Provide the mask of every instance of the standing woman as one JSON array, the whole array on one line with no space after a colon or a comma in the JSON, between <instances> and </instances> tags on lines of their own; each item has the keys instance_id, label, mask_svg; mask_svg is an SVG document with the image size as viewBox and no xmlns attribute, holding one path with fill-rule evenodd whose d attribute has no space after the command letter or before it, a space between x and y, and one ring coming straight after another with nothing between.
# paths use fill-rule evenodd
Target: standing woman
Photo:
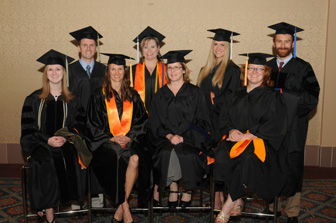
<instances>
[{"instance_id":1,"label":"standing woman","mask_svg":"<svg viewBox=\"0 0 336 223\"><path fill-rule=\"evenodd\" d=\"M198 153L203 152L207 153L209 147L207 143L210 139L209 133L211 129L211 125L203 94L198 87L190 84L189 74L190 72L185 63L184 56L190 52L190 50L183 51L171 51L162 57L168 59L167 66L167 77L168 83L157 92L153 99L149 112L148 137L153 149L154 182L159 186L159 190L162 190L169 185L170 191L168 206L174 209L178 204L178 181L182 178L184 190L180 203L180 207L188 207L191 203L191 191L202 179L206 171L207 161L201 157Z\"/></svg>"},{"instance_id":2,"label":"standing woman","mask_svg":"<svg viewBox=\"0 0 336 223\"><path fill-rule=\"evenodd\" d=\"M240 34L223 29L213 29L208 31L215 33L211 46L206 64L201 70L199 74L197 84L204 94L209 111L213 129L212 135L214 139L214 145L217 145L218 141L220 140L218 123L218 119L221 107L221 98L225 90L236 91L240 85L240 69L231 59L231 53L230 45L232 48L232 37ZM220 205L224 200L223 192L223 185L216 184L215 203L215 209L220 209Z\"/></svg>"},{"instance_id":3,"label":"standing woman","mask_svg":"<svg viewBox=\"0 0 336 223\"><path fill-rule=\"evenodd\" d=\"M140 44L140 49L142 56L139 63L132 67L132 73L134 89L138 92L145 106L147 113L154 96L157 91L167 83L165 73L166 65L161 62L160 45L165 37L161 34L149 26L141 32L133 41L137 43L139 40ZM149 188L139 188L139 197L138 202L140 207L144 206L144 202L148 200L150 192ZM157 184L154 187L154 206L159 206L159 194L157 190ZM146 170L142 173L147 173L149 174L139 175L140 180L142 177L144 182L150 180L150 173ZM148 158L148 163L152 162L150 159L151 155L146 147L146 152L144 157ZM147 142L147 147L151 146L149 142ZM143 169L143 168L140 163L140 168Z\"/></svg>"},{"instance_id":4,"label":"standing woman","mask_svg":"<svg viewBox=\"0 0 336 223\"><path fill-rule=\"evenodd\" d=\"M249 57L247 68L247 86L233 93L229 92L225 93L225 98L224 105L219 118L220 131L223 136L223 139L215 150L215 159L214 180L217 182L225 182L228 189L229 195L216 219L216 223L221 223L228 222L231 215L238 215L242 212L243 204L241 197L247 192L247 188L255 193L260 197L264 199L273 199L283 188L286 182L286 176L285 151L282 147L283 140L286 134L287 128L287 114L285 105L281 94L268 86L271 84L270 78L271 68L266 65L266 58L274 55L255 53L248 55ZM242 74L246 66L242 65Z\"/></svg>"},{"instance_id":5,"label":"standing woman","mask_svg":"<svg viewBox=\"0 0 336 223\"><path fill-rule=\"evenodd\" d=\"M139 157L141 156L147 124L147 114L139 95L134 89L130 87L129 73L125 74L125 70L126 66L125 59L130 57L118 54L107 54L110 56L102 87L93 94L90 99L87 114L87 131L88 145L93 153L93 158L91 164L93 170L104 190L110 197L112 204L118 207L111 222L133 222L132 216L129 207L128 198L135 182L138 176Z\"/></svg>"},{"instance_id":6,"label":"standing woman","mask_svg":"<svg viewBox=\"0 0 336 223\"><path fill-rule=\"evenodd\" d=\"M43 84L42 89L36 90L26 98L22 109L21 126L22 132L20 142L22 149L26 155L30 168L29 182L30 200L31 208L38 211L38 216L43 217L42 209L46 210L46 222L55 222L54 217L53 208L64 202L71 200L83 201L84 192L82 186L80 177L81 166L78 162L78 156L74 145L69 143L63 136L54 136L55 132L60 129L66 127L72 132L82 132L84 125L84 111L79 102L67 88L67 82L65 76L66 72L66 64L74 59L51 49L36 61L38 61L46 65L43 73Z\"/></svg>"}]
</instances>

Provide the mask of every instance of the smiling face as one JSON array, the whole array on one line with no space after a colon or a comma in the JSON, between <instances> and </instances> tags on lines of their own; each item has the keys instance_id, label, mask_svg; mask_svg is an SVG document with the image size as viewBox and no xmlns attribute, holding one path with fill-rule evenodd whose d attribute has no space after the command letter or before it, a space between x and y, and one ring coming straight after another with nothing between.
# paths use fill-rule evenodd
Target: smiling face
<instances>
[{"instance_id":1,"label":"smiling face","mask_svg":"<svg viewBox=\"0 0 336 223\"><path fill-rule=\"evenodd\" d=\"M108 68L109 74L110 79L112 83L115 82L113 83L121 82L123 80L125 73L125 69L124 65L122 65L110 64Z\"/></svg>"},{"instance_id":2,"label":"smiling face","mask_svg":"<svg viewBox=\"0 0 336 223\"><path fill-rule=\"evenodd\" d=\"M97 48L96 41L92 39L88 39L84 38L82 39L81 39L79 44L78 49L81 54L81 58L84 60L92 61L94 58L95 54L97 50Z\"/></svg>"},{"instance_id":3,"label":"smiling face","mask_svg":"<svg viewBox=\"0 0 336 223\"><path fill-rule=\"evenodd\" d=\"M225 54L225 41L218 41L214 40L213 42L212 49L213 52L216 58L216 59L221 60L222 60Z\"/></svg>"},{"instance_id":4,"label":"smiling face","mask_svg":"<svg viewBox=\"0 0 336 223\"><path fill-rule=\"evenodd\" d=\"M64 69L61 65L57 64L53 65L47 65L46 69L47 71L47 77L49 81L49 83L54 84L59 84L61 83L64 76Z\"/></svg>"},{"instance_id":5,"label":"smiling face","mask_svg":"<svg viewBox=\"0 0 336 223\"><path fill-rule=\"evenodd\" d=\"M171 83L172 82L176 82L183 81L183 76L185 72L185 70L183 68L181 63L180 62L176 62L167 65L167 71L168 77Z\"/></svg>"},{"instance_id":6,"label":"smiling face","mask_svg":"<svg viewBox=\"0 0 336 223\"><path fill-rule=\"evenodd\" d=\"M294 47L293 36L289 34L276 34L274 38L274 40L273 45L277 54L279 58L280 59L282 60L289 56L292 51L293 47Z\"/></svg>"},{"instance_id":7,"label":"smiling face","mask_svg":"<svg viewBox=\"0 0 336 223\"><path fill-rule=\"evenodd\" d=\"M257 87L261 85L263 81L264 77L265 70L265 66L263 65L261 65L249 64L247 69L248 69L247 73L248 85L255 87Z\"/></svg>"},{"instance_id":8,"label":"smiling face","mask_svg":"<svg viewBox=\"0 0 336 223\"><path fill-rule=\"evenodd\" d=\"M144 39L145 42L142 48L142 54L145 59L150 61L152 60L156 60L159 52L160 47L159 47L154 39Z\"/></svg>"}]
</instances>

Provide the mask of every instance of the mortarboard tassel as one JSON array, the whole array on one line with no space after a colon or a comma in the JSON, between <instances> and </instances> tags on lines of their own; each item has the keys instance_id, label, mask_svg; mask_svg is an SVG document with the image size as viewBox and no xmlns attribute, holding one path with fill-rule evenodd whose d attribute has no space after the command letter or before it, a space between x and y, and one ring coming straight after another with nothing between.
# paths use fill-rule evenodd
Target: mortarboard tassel
<instances>
[{"instance_id":1,"label":"mortarboard tassel","mask_svg":"<svg viewBox=\"0 0 336 223\"><path fill-rule=\"evenodd\" d=\"M139 37L137 37L137 44L136 42L137 46L137 62L138 64L140 60L139 55Z\"/></svg>"},{"instance_id":2,"label":"mortarboard tassel","mask_svg":"<svg viewBox=\"0 0 336 223\"><path fill-rule=\"evenodd\" d=\"M67 83L67 87L69 87L69 73L68 66L68 62L67 55L65 60L66 64L66 73Z\"/></svg>"},{"instance_id":3,"label":"mortarboard tassel","mask_svg":"<svg viewBox=\"0 0 336 223\"><path fill-rule=\"evenodd\" d=\"M247 75L248 61L249 59L248 54L247 54L245 66L245 71L244 82L244 86L247 86Z\"/></svg>"},{"instance_id":4,"label":"mortarboard tassel","mask_svg":"<svg viewBox=\"0 0 336 223\"><path fill-rule=\"evenodd\" d=\"M130 87L133 87L133 77L132 70L132 66L131 61L129 67L130 65Z\"/></svg>"},{"instance_id":5,"label":"mortarboard tassel","mask_svg":"<svg viewBox=\"0 0 336 223\"><path fill-rule=\"evenodd\" d=\"M296 28L295 26L294 40L294 56L292 57L296 58L296 42L297 38L296 33Z\"/></svg>"},{"instance_id":6,"label":"mortarboard tassel","mask_svg":"<svg viewBox=\"0 0 336 223\"><path fill-rule=\"evenodd\" d=\"M233 42L233 31L231 34L230 47L230 60L232 60L232 56Z\"/></svg>"},{"instance_id":7,"label":"mortarboard tassel","mask_svg":"<svg viewBox=\"0 0 336 223\"><path fill-rule=\"evenodd\" d=\"M98 61L101 62L100 49L100 43L99 38L99 34L97 34L97 46L98 50L97 48L98 52L97 51L98 55L97 54L98 58Z\"/></svg>"}]
</instances>

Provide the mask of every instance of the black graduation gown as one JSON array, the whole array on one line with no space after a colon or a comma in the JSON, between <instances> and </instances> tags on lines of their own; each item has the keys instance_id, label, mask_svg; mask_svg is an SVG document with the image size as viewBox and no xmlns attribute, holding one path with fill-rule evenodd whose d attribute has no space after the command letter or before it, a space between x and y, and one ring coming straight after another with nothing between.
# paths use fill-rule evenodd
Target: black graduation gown
<instances>
[{"instance_id":1,"label":"black graduation gown","mask_svg":"<svg viewBox=\"0 0 336 223\"><path fill-rule=\"evenodd\" d=\"M200 85L200 89L201 89L205 97L207 106L208 107L213 130L212 136L214 139L216 145L220 138L219 134L219 130L218 121L220 111L222 108L222 101L223 95L226 90L236 91L240 86L240 68L232 61L230 61L227 66L224 75L222 86L220 89L216 85L215 88L212 84L212 80L220 64L215 67L208 76L203 79ZM213 99L214 104L212 104L211 96L210 93L212 92L216 95Z\"/></svg>"},{"instance_id":2,"label":"black graduation gown","mask_svg":"<svg viewBox=\"0 0 336 223\"><path fill-rule=\"evenodd\" d=\"M264 199L272 199L282 190L286 180L286 163L283 161L285 153L281 146L287 130L287 121L286 110L281 94L267 87L259 87L247 93L246 88L242 88L235 93L229 94L229 92L225 95L226 101L219 118L220 122L220 131L222 135L228 135L230 130L236 129L244 133L248 130L257 137L263 139L265 144L266 154L265 162L262 162L254 153L254 146L252 141L243 153L236 158L230 159L229 154L232 147L236 142L232 142L225 140L221 141L218 147L214 149L215 159L214 180L218 182L225 182L229 192L234 201L246 193L244 185Z\"/></svg>"},{"instance_id":3,"label":"black graduation gown","mask_svg":"<svg viewBox=\"0 0 336 223\"><path fill-rule=\"evenodd\" d=\"M151 76L150 73L147 68L146 66L145 69L145 106L147 110L148 110L152 101L153 97L155 94L155 88L156 72L157 68L156 66ZM136 68L137 64L132 66L133 82L133 84L136 77ZM157 89L159 89L162 84L162 83L157 82Z\"/></svg>"},{"instance_id":4,"label":"black graduation gown","mask_svg":"<svg viewBox=\"0 0 336 223\"><path fill-rule=\"evenodd\" d=\"M80 61L77 61L69 65L69 87L70 91L74 93L78 98L80 98L82 106L86 110L88 102L90 98L90 96L97 88L101 87L105 73L106 66L103 64L96 61L95 60L94 66L91 73L91 78L89 78L87 73L85 69L83 69L83 68L79 62Z\"/></svg>"},{"instance_id":5,"label":"black graduation gown","mask_svg":"<svg viewBox=\"0 0 336 223\"><path fill-rule=\"evenodd\" d=\"M309 114L317 105L320 88L314 72L310 64L299 58L292 58L282 69L279 74L276 58L274 58L266 64L272 68L271 78L274 82L274 88L282 88L289 116L290 125L289 126L289 132L285 142L288 153L287 159L290 167L288 174L288 183L282 194L289 196L301 191L302 187L304 160L304 153L308 127L309 118Z\"/></svg>"},{"instance_id":6,"label":"black graduation gown","mask_svg":"<svg viewBox=\"0 0 336 223\"><path fill-rule=\"evenodd\" d=\"M117 142L109 141L113 136L110 130L104 94L101 87L92 95L88 105L87 116L87 121L86 125L87 129L87 143L93 154L91 165L96 176L99 182L102 186L104 190L110 197L111 201L114 205L118 205L124 202L125 194L125 176L130 156L137 154L139 157L139 176L144 170L140 168L140 163L144 162L142 151L143 149L143 143L146 132L147 122L147 114L139 95L134 90L133 103L133 112L130 131L125 135L132 139L123 149ZM117 94L116 99L117 108L122 108L122 102ZM139 182L139 184L144 184L149 188L149 182ZM122 110L118 109L119 116L122 117Z\"/></svg>"},{"instance_id":7,"label":"black graduation gown","mask_svg":"<svg viewBox=\"0 0 336 223\"><path fill-rule=\"evenodd\" d=\"M153 155L152 157L154 169L154 180L159 185L159 189L164 189L167 180L168 168L170 158L170 154L173 148L178 157L181 167L183 181L185 190L189 190L195 187L205 174L207 163L206 158L198 155L202 151L206 153L209 148L208 142L210 137L207 133L211 131L211 125L208 112L203 94L198 87L188 83L184 83L176 95L174 95L167 85L161 88L154 96L149 112L148 136L149 140L152 144L153 151L151 151ZM183 136L184 142L174 146L165 136L168 134Z\"/></svg>"},{"instance_id":8,"label":"black graduation gown","mask_svg":"<svg viewBox=\"0 0 336 223\"><path fill-rule=\"evenodd\" d=\"M41 112L39 129L39 108L42 102L38 97L42 90L37 90L26 98L22 109L21 126L22 133L20 141L22 149L28 158L30 157L28 161L30 167L29 182L29 186L30 200L32 209L43 209L52 208L63 202L70 200L74 200L83 201L84 190L81 177L83 173L79 164L75 147L71 144L67 142L61 147L51 147L48 143L48 139L53 136L56 131L62 127L65 113L66 115L64 127L68 127L71 132L71 128L76 128L79 132L83 132L84 120L84 111L79 102L76 98L69 103L63 104L62 96L59 96L57 101L50 95L49 100L44 103Z\"/></svg>"}]
</instances>

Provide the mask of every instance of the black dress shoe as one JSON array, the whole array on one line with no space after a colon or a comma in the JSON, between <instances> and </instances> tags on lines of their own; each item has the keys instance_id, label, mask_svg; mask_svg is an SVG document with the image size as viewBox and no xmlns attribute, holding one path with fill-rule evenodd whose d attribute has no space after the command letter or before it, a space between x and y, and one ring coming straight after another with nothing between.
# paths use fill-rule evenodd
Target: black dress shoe
<instances>
[{"instance_id":1,"label":"black dress shoe","mask_svg":"<svg viewBox=\"0 0 336 223\"><path fill-rule=\"evenodd\" d=\"M190 207L191 203L191 199L190 201L180 201L180 207L183 209L187 208L185 207Z\"/></svg>"},{"instance_id":2,"label":"black dress shoe","mask_svg":"<svg viewBox=\"0 0 336 223\"><path fill-rule=\"evenodd\" d=\"M153 199L153 207L160 207L160 202L157 200Z\"/></svg>"},{"instance_id":3,"label":"black dress shoe","mask_svg":"<svg viewBox=\"0 0 336 223\"><path fill-rule=\"evenodd\" d=\"M288 217L287 223L298 223L298 218L296 217Z\"/></svg>"}]
</instances>

